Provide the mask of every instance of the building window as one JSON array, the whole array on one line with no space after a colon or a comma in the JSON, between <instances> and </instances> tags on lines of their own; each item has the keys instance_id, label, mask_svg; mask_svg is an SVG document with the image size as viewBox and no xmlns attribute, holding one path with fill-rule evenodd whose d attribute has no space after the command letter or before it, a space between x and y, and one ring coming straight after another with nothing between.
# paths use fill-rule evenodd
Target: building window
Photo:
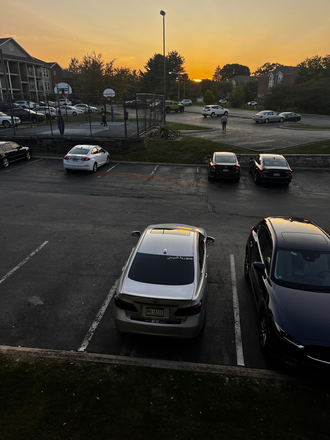
<instances>
[{"instance_id":1,"label":"building window","mask_svg":"<svg viewBox=\"0 0 330 440\"><path fill-rule=\"evenodd\" d=\"M56 70L53 70L53 75L56 76Z\"/></svg>"}]
</instances>

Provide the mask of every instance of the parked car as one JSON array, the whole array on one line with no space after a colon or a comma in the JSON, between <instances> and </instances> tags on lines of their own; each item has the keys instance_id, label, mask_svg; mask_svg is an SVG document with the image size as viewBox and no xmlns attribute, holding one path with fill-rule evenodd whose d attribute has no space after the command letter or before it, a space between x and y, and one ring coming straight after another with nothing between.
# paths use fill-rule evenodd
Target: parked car
<instances>
[{"instance_id":1,"label":"parked car","mask_svg":"<svg viewBox=\"0 0 330 440\"><path fill-rule=\"evenodd\" d=\"M63 106L60 106L59 108L61 112L62 116L63 115L75 116L84 114L84 111L73 106L67 105Z\"/></svg>"},{"instance_id":2,"label":"parked car","mask_svg":"<svg viewBox=\"0 0 330 440\"><path fill-rule=\"evenodd\" d=\"M12 125L12 117L7 115L4 113L0 112L0 125L1 125L5 128L10 128ZM13 122L16 127L21 123L19 122L21 122L19 118L15 116L13 116Z\"/></svg>"},{"instance_id":3,"label":"parked car","mask_svg":"<svg viewBox=\"0 0 330 440\"><path fill-rule=\"evenodd\" d=\"M228 104L228 103L227 99L220 99L219 102L221 104Z\"/></svg>"},{"instance_id":4,"label":"parked car","mask_svg":"<svg viewBox=\"0 0 330 440\"><path fill-rule=\"evenodd\" d=\"M57 115L57 111L55 107L41 106L37 107L35 107L34 110L35 112L44 114L45 115L47 119L55 119Z\"/></svg>"},{"instance_id":5,"label":"parked car","mask_svg":"<svg viewBox=\"0 0 330 440\"><path fill-rule=\"evenodd\" d=\"M118 283L114 300L114 318L116 329L123 333L134 333L183 338L193 338L198 336L205 322L208 302L207 287L207 244L214 242L214 238L208 236L203 228L181 224L153 224L146 228L143 233L136 231L131 234L140 238L124 269Z\"/></svg>"},{"instance_id":6,"label":"parked car","mask_svg":"<svg viewBox=\"0 0 330 440\"><path fill-rule=\"evenodd\" d=\"M14 103L17 105L23 108L28 109L32 109L34 108L36 104L34 102L27 100L18 100Z\"/></svg>"},{"instance_id":7,"label":"parked car","mask_svg":"<svg viewBox=\"0 0 330 440\"><path fill-rule=\"evenodd\" d=\"M330 325L329 321L330 299L330 236L314 223L306 219L290 217L269 217L263 219L256 225L252 229L246 243L245 254L244 274L251 284L259 318L259 339L261 348L264 354L270 354L291 365L302 365L325 366L329 369L330 357Z\"/></svg>"},{"instance_id":8,"label":"parked car","mask_svg":"<svg viewBox=\"0 0 330 440\"><path fill-rule=\"evenodd\" d=\"M98 112L98 109L96 107L81 103L79 104L75 104L74 107L81 110L85 113L91 113Z\"/></svg>"},{"instance_id":9,"label":"parked car","mask_svg":"<svg viewBox=\"0 0 330 440\"><path fill-rule=\"evenodd\" d=\"M6 111L7 115L12 115L18 117L21 121L23 124L24 122L31 123L40 123L44 122L46 118L44 114L30 110L22 108L14 108L11 112L10 110Z\"/></svg>"},{"instance_id":10,"label":"parked car","mask_svg":"<svg viewBox=\"0 0 330 440\"><path fill-rule=\"evenodd\" d=\"M255 101L251 101L246 104L249 106L254 106L258 105L258 102L254 100Z\"/></svg>"},{"instance_id":11,"label":"parked car","mask_svg":"<svg viewBox=\"0 0 330 440\"><path fill-rule=\"evenodd\" d=\"M293 112L281 112L280 115L282 117L286 120L284 121L293 121L297 122L301 120L301 115Z\"/></svg>"},{"instance_id":12,"label":"parked car","mask_svg":"<svg viewBox=\"0 0 330 440\"><path fill-rule=\"evenodd\" d=\"M29 147L21 146L15 142L9 141L0 141L0 162L3 167L7 168L11 162L13 162L22 159L31 160L31 152Z\"/></svg>"},{"instance_id":13,"label":"parked car","mask_svg":"<svg viewBox=\"0 0 330 440\"><path fill-rule=\"evenodd\" d=\"M165 109L166 113L170 113L170 111L174 111L176 112L181 111L179 112L184 112L184 105L181 104L176 101L166 100L165 103Z\"/></svg>"},{"instance_id":14,"label":"parked car","mask_svg":"<svg viewBox=\"0 0 330 440\"><path fill-rule=\"evenodd\" d=\"M188 99L184 99L180 101L180 105L181 104L185 106L191 106L192 104L192 100Z\"/></svg>"},{"instance_id":15,"label":"parked car","mask_svg":"<svg viewBox=\"0 0 330 440\"><path fill-rule=\"evenodd\" d=\"M110 160L110 154L104 149L97 145L75 145L63 158L63 167L67 170L84 170L96 172L99 167L105 164L109 164Z\"/></svg>"},{"instance_id":16,"label":"parked car","mask_svg":"<svg viewBox=\"0 0 330 440\"><path fill-rule=\"evenodd\" d=\"M0 111L4 113L8 113L8 112L11 108L16 109L14 108L19 109L23 108L21 106L14 103L13 102L11 106L8 104L0 104Z\"/></svg>"},{"instance_id":17,"label":"parked car","mask_svg":"<svg viewBox=\"0 0 330 440\"><path fill-rule=\"evenodd\" d=\"M260 123L259 122L263 123L276 122L283 122L285 118L284 117L279 115L277 112L270 110L263 110L265 111L261 111L255 115L254 116L253 118L256 123Z\"/></svg>"},{"instance_id":18,"label":"parked car","mask_svg":"<svg viewBox=\"0 0 330 440\"><path fill-rule=\"evenodd\" d=\"M249 172L254 176L254 180L257 185L262 182L275 183L280 183L288 185L292 182L292 170L286 159L282 155L276 154L259 154L254 158L250 158L249 163Z\"/></svg>"},{"instance_id":19,"label":"parked car","mask_svg":"<svg viewBox=\"0 0 330 440\"><path fill-rule=\"evenodd\" d=\"M202 111L202 115L205 117L209 116L212 117L224 115L228 115L228 109L221 107L223 106L215 105L208 105L204 107Z\"/></svg>"},{"instance_id":20,"label":"parked car","mask_svg":"<svg viewBox=\"0 0 330 440\"><path fill-rule=\"evenodd\" d=\"M206 156L207 161L208 175L208 179L220 178L231 179L238 181L240 180L240 165L238 161L237 157L235 153L227 152L214 152L212 156Z\"/></svg>"}]
</instances>

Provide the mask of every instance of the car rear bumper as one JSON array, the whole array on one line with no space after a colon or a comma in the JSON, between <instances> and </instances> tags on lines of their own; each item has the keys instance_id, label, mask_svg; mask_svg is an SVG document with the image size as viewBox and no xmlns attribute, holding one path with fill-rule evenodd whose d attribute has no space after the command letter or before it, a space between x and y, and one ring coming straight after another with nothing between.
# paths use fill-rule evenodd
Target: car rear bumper
<instances>
[{"instance_id":1,"label":"car rear bumper","mask_svg":"<svg viewBox=\"0 0 330 440\"><path fill-rule=\"evenodd\" d=\"M129 316L124 310L120 309L114 305L114 316L115 326L118 331L124 333L129 333L151 335L189 339L197 337L203 326L205 319L205 309L200 314L193 316L188 316L183 323L178 320L178 324L170 323L165 323L160 320L154 319L150 319L149 321L136 319Z\"/></svg>"},{"instance_id":2,"label":"car rear bumper","mask_svg":"<svg viewBox=\"0 0 330 440\"><path fill-rule=\"evenodd\" d=\"M83 162L84 163L79 163L69 162L71 163L66 162L64 163L63 161L63 166L65 169L78 170L85 170L89 171L93 169L93 163L89 163Z\"/></svg>"}]
</instances>

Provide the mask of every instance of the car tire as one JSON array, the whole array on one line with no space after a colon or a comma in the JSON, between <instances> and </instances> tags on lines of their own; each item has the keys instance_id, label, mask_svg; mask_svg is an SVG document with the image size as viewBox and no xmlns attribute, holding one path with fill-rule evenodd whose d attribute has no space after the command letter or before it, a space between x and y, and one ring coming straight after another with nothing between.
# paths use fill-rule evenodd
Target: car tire
<instances>
[{"instance_id":1,"label":"car tire","mask_svg":"<svg viewBox=\"0 0 330 440\"><path fill-rule=\"evenodd\" d=\"M7 168L9 165L9 161L6 157L4 158L3 159L2 164L4 168Z\"/></svg>"},{"instance_id":2,"label":"car tire","mask_svg":"<svg viewBox=\"0 0 330 440\"><path fill-rule=\"evenodd\" d=\"M181 107L180 110L181 113L184 112L184 107Z\"/></svg>"},{"instance_id":3,"label":"car tire","mask_svg":"<svg viewBox=\"0 0 330 440\"><path fill-rule=\"evenodd\" d=\"M257 183L257 186L260 182L260 175L259 177L258 172L255 172L254 175L254 181L256 185Z\"/></svg>"},{"instance_id":4,"label":"car tire","mask_svg":"<svg viewBox=\"0 0 330 440\"><path fill-rule=\"evenodd\" d=\"M10 122L5 120L2 124L4 128L10 128L11 127L11 123Z\"/></svg>"},{"instance_id":5,"label":"car tire","mask_svg":"<svg viewBox=\"0 0 330 440\"><path fill-rule=\"evenodd\" d=\"M269 119L265 119L264 123L267 123L265 124L269 123Z\"/></svg>"},{"instance_id":6,"label":"car tire","mask_svg":"<svg viewBox=\"0 0 330 440\"><path fill-rule=\"evenodd\" d=\"M110 157L108 154L106 161L107 166L110 162Z\"/></svg>"},{"instance_id":7,"label":"car tire","mask_svg":"<svg viewBox=\"0 0 330 440\"><path fill-rule=\"evenodd\" d=\"M25 159L28 160L32 159L31 158L31 154L28 150L25 155Z\"/></svg>"},{"instance_id":8,"label":"car tire","mask_svg":"<svg viewBox=\"0 0 330 440\"><path fill-rule=\"evenodd\" d=\"M72 113L73 116L77 116L77 113L75 112Z\"/></svg>"},{"instance_id":9,"label":"car tire","mask_svg":"<svg viewBox=\"0 0 330 440\"><path fill-rule=\"evenodd\" d=\"M211 116L212 119L215 115L215 113L213 111L210 116Z\"/></svg>"},{"instance_id":10,"label":"car tire","mask_svg":"<svg viewBox=\"0 0 330 440\"><path fill-rule=\"evenodd\" d=\"M227 116L228 114L227 110L225 113L224 111L224 115Z\"/></svg>"},{"instance_id":11,"label":"car tire","mask_svg":"<svg viewBox=\"0 0 330 440\"><path fill-rule=\"evenodd\" d=\"M166 113L170 113L170 108L168 107L166 107Z\"/></svg>"},{"instance_id":12,"label":"car tire","mask_svg":"<svg viewBox=\"0 0 330 440\"><path fill-rule=\"evenodd\" d=\"M92 171L95 173L97 170L97 162L94 162Z\"/></svg>"},{"instance_id":13,"label":"car tire","mask_svg":"<svg viewBox=\"0 0 330 440\"><path fill-rule=\"evenodd\" d=\"M208 115L203 115L204 118L208 117L206 116Z\"/></svg>"},{"instance_id":14,"label":"car tire","mask_svg":"<svg viewBox=\"0 0 330 440\"><path fill-rule=\"evenodd\" d=\"M280 118L280 122L279 120L280 123L284 122L284 118Z\"/></svg>"},{"instance_id":15,"label":"car tire","mask_svg":"<svg viewBox=\"0 0 330 440\"><path fill-rule=\"evenodd\" d=\"M263 309L260 314L259 321L259 341L261 350L264 355L268 355L269 351L269 329L268 322L265 310Z\"/></svg>"},{"instance_id":16,"label":"car tire","mask_svg":"<svg viewBox=\"0 0 330 440\"><path fill-rule=\"evenodd\" d=\"M37 118L36 117L32 117L32 122L33 124L37 123Z\"/></svg>"}]
</instances>

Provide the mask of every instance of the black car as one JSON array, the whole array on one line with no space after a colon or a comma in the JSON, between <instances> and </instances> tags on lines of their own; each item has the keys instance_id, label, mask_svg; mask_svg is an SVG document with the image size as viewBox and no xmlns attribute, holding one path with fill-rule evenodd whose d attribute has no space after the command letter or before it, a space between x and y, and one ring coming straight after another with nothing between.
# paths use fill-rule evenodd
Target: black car
<instances>
[{"instance_id":1,"label":"black car","mask_svg":"<svg viewBox=\"0 0 330 440\"><path fill-rule=\"evenodd\" d=\"M6 111L6 114L16 116L20 118L21 122L35 123L39 122L39 123L43 122L46 118L44 114L35 112L36 111L20 108L15 108L11 111L10 110Z\"/></svg>"},{"instance_id":2,"label":"black car","mask_svg":"<svg viewBox=\"0 0 330 440\"><path fill-rule=\"evenodd\" d=\"M282 155L274 154L259 154L254 158L250 158L249 163L249 172L254 176L254 180L257 185L262 182L277 183L281 183L287 185L291 184L292 178L292 170L289 165L286 159Z\"/></svg>"},{"instance_id":3,"label":"black car","mask_svg":"<svg viewBox=\"0 0 330 440\"><path fill-rule=\"evenodd\" d=\"M217 178L234 179L232 180L239 181L240 179L240 165L238 161L237 157L235 153L227 152L214 152L212 156L206 156L208 172L208 176L209 180Z\"/></svg>"},{"instance_id":4,"label":"black car","mask_svg":"<svg viewBox=\"0 0 330 440\"><path fill-rule=\"evenodd\" d=\"M280 113L280 116L284 118L285 121L292 121L297 122L301 120L301 115L293 112L284 112Z\"/></svg>"},{"instance_id":5,"label":"black car","mask_svg":"<svg viewBox=\"0 0 330 440\"><path fill-rule=\"evenodd\" d=\"M0 141L0 162L3 167L7 168L10 163L21 159L30 160L31 158L31 153L30 148L25 146L21 146L15 142L7 141Z\"/></svg>"},{"instance_id":6,"label":"black car","mask_svg":"<svg viewBox=\"0 0 330 440\"><path fill-rule=\"evenodd\" d=\"M301 218L283 217L269 217L262 220L252 228L246 244L244 271L245 277L250 281L259 316L259 339L262 351L266 354L270 354L292 366L304 365L315 366L330 366L330 322L329 318L330 302L330 236L322 229L310 221Z\"/></svg>"}]
</instances>

